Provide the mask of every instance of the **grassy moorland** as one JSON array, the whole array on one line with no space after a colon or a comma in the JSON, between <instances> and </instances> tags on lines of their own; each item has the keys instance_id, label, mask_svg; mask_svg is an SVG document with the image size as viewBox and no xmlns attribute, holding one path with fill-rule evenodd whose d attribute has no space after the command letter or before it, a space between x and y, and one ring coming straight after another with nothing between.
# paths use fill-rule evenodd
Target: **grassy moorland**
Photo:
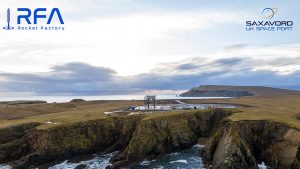
<instances>
[{"instance_id":1,"label":"grassy moorland","mask_svg":"<svg viewBox=\"0 0 300 169\"><path fill-rule=\"evenodd\" d=\"M78 122L106 118L107 116L103 112L123 109L131 105L142 105L143 101L88 101L90 102L45 104L22 104L14 105L0 104L0 128L31 122L38 122L43 124L38 129L45 129L51 127L62 125L66 125ZM228 99L188 100L182 100L183 102L190 103L221 103L246 105L237 109L239 110L228 118L233 121L258 120L267 120L285 123L292 127L300 129L300 95L274 95L272 96L256 96ZM159 113L151 114L146 118L155 118L163 116L167 116L176 114L181 112L171 112L169 113ZM169 101L163 101L169 103L173 103Z\"/></svg>"},{"instance_id":2,"label":"grassy moorland","mask_svg":"<svg viewBox=\"0 0 300 169\"><path fill-rule=\"evenodd\" d=\"M248 105L243 107L239 108L241 111L230 116L229 119L233 121L258 120L267 120L285 123L292 127L300 129L300 95L274 95L272 96L263 96L247 97L228 99L201 100L187 100L184 102L191 103L222 103L233 104Z\"/></svg>"},{"instance_id":3,"label":"grassy moorland","mask_svg":"<svg viewBox=\"0 0 300 169\"><path fill-rule=\"evenodd\" d=\"M37 104L18 104L16 105L0 104L0 128L4 128L10 126L26 123L33 122L38 122L43 124L38 128L46 128L61 125L71 124L72 123L104 118L108 117L103 113L109 111L117 110L133 105L142 104L142 102L136 101L91 101L89 102L65 103Z\"/></svg>"}]
</instances>

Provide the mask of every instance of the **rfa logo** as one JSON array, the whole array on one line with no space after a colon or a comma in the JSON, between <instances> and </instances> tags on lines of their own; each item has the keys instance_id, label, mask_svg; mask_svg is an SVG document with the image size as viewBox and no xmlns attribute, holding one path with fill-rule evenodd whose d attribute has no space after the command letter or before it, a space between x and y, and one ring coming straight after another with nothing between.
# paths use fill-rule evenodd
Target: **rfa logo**
<instances>
[{"instance_id":1,"label":"rfa logo","mask_svg":"<svg viewBox=\"0 0 300 169\"><path fill-rule=\"evenodd\" d=\"M46 14L47 10L47 8L39 8L35 9L32 13L32 10L28 8L17 8L17 13L18 11L17 18L17 22L18 28L16 29L20 30L20 28L27 30L39 30L38 28L39 20L44 20L46 24L47 25L40 26L40 29L49 30L47 27L52 28L50 24L51 24L54 18L58 19L59 23L62 25L64 25L64 21L61 14L59 9L57 8L53 8L50 13L49 16ZM3 27L4 30L12 30L15 28L11 26L11 11L8 7L7 12L7 16L6 18L7 26ZM31 29L31 27L30 26L26 27L23 27L21 26L25 24L29 25L33 25L37 28L35 29Z\"/></svg>"},{"instance_id":2,"label":"rfa logo","mask_svg":"<svg viewBox=\"0 0 300 169\"><path fill-rule=\"evenodd\" d=\"M3 27L3 29L8 30L13 30L14 28L15 27L11 27L10 24L10 10L8 7L7 12L7 26L5 27Z\"/></svg>"},{"instance_id":3,"label":"rfa logo","mask_svg":"<svg viewBox=\"0 0 300 169\"><path fill-rule=\"evenodd\" d=\"M18 12L24 12L28 13L24 15L19 15L17 18L17 23L20 24L21 24L21 19L25 19L27 23L28 24L32 24L31 20L30 20L32 12L31 11L29 8L17 8ZM43 18L47 19L47 15L43 14L39 14L39 13L48 11L47 10L46 8L38 8L34 10L33 19L33 24L37 24L39 22L36 20ZM47 24L51 24L51 22L53 18L54 15L56 14L61 24L64 24L64 22L62 18L61 14L58 8L53 8L47 21Z\"/></svg>"}]
</instances>

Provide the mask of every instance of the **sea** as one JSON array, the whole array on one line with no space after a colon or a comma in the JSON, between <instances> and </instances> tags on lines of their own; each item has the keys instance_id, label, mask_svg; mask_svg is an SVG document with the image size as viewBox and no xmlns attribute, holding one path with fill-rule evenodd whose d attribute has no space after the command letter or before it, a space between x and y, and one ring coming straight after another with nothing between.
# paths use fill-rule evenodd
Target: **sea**
<instances>
[{"instance_id":1,"label":"sea","mask_svg":"<svg viewBox=\"0 0 300 169\"><path fill-rule=\"evenodd\" d=\"M205 146L197 144L189 149L168 154L161 158L156 160L149 161L145 160L136 165L129 168L123 168L126 169L205 169L205 168L202 162L202 158L199 156L201 149L202 151ZM103 155L99 155L95 154L91 159L82 161L74 162L67 160L55 165L49 167L48 169L74 169L80 166L86 169L105 169L105 167L111 165L110 160L117 152L112 153ZM259 169L267 169L267 166L263 163L258 165ZM11 167L9 166L0 165L0 169L11 169Z\"/></svg>"},{"instance_id":2,"label":"sea","mask_svg":"<svg viewBox=\"0 0 300 169\"><path fill-rule=\"evenodd\" d=\"M86 95L88 96L82 95L33 95L29 93L1 93L0 91L0 102L2 101L6 101L27 100L37 100L46 101L49 103L57 102L58 103L64 102L68 102L74 99L83 99L87 101L94 100L143 100L145 95L137 94L139 95ZM158 100L183 99L216 99L220 98L224 99L230 97L180 97L179 95L171 94L167 94L163 95L156 95L156 99Z\"/></svg>"}]
</instances>

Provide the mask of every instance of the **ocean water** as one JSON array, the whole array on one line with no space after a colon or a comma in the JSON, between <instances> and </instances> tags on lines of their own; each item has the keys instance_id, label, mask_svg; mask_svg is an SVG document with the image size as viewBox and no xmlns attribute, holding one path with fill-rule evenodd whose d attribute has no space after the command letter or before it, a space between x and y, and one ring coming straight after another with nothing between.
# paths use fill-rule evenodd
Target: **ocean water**
<instances>
[{"instance_id":1,"label":"ocean water","mask_svg":"<svg viewBox=\"0 0 300 169\"><path fill-rule=\"evenodd\" d=\"M70 162L67 160L61 163L48 168L49 169L73 169L81 165L87 166L86 167L86 169L105 169L106 166L110 165L110 163L109 161L116 152L115 152L113 153L112 153L104 155L94 155L95 157L89 160L77 162Z\"/></svg>"},{"instance_id":2,"label":"ocean water","mask_svg":"<svg viewBox=\"0 0 300 169\"><path fill-rule=\"evenodd\" d=\"M204 168L201 157L199 157L199 151L205 147L201 145L194 145L192 148L185 150L169 154L165 156L160 159L152 161L144 161L139 164L135 166L130 168L131 169L150 169L148 168L155 169L200 169Z\"/></svg>"},{"instance_id":3,"label":"ocean water","mask_svg":"<svg viewBox=\"0 0 300 169\"><path fill-rule=\"evenodd\" d=\"M202 160L199 156L200 151L205 147L201 145L194 145L192 148L172 153L166 155L160 159L151 161L144 161L135 166L128 168L123 168L126 169L181 169L204 169L204 164L203 166ZM106 166L111 165L109 161L117 152L104 155L95 155L92 159L76 162L72 162L67 160L63 162L50 167L47 169L73 169L79 166L85 166L85 169L105 169ZM267 167L263 162L258 165L259 169L267 169ZM6 165L0 165L0 169L11 169L11 167Z\"/></svg>"},{"instance_id":4,"label":"ocean water","mask_svg":"<svg viewBox=\"0 0 300 169\"><path fill-rule=\"evenodd\" d=\"M123 168L126 169L204 169L204 165L203 165L201 157L199 155L200 151L205 147L202 145L197 144L192 147L192 148L172 153L166 155L160 159L151 161L146 161L148 160L143 161L137 165L129 168ZM82 164L86 166L85 169L105 169L106 166L111 165L109 161L111 159L110 158L117 152L105 155L95 155L95 158L91 159L92 160L83 161L76 163L65 161L62 163L56 165L49 168L47 169L73 169L78 166ZM259 169L267 169L267 165L266 167L264 163L262 163L258 165Z\"/></svg>"},{"instance_id":5,"label":"ocean water","mask_svg":"<svg viewBox=\"0 0 300 169\"><path fill-rule=\"evenodd\" d=\"M158 160L148 161L144 161L137 165L129 168L123 168L126 169L150 169L148 168L155 169L202 169L203 165L200 157L199 156L199 151L204 147L200 145L194 145L192 148L185 150L169 154ZM78 166L81 165L85 165L87 169L105 169L106 166L110 165L109 161L110 159L115 153L110 153L112 154L102 155L97 155L92 159L85 161L81 161L77 163L76 163L65 161L59 164L53 166L47 169L73 169Z\"/></svg>"},{"instance_id":6,"label":"ocean water","mask_svg":"<svg viewBox=\"0 0 300 169\"><path fill-rule=\"evenodd\" d=\"M0 101L6 101L27 100L41 100L46 101L49 103L57 102L58 103L71 101L73 99L83 99L88 101L91 100L143 100L145 95L103 95L91 96L77 95L79 96L73 95L33 95L29 93L1 93L0 91ZM176 99L208 99L225 98L229 98L227 97L180 97L176 95L173 95L170 94L166 95L157 95L157 99L161 100Z\"/></svg>"}]
</instances>

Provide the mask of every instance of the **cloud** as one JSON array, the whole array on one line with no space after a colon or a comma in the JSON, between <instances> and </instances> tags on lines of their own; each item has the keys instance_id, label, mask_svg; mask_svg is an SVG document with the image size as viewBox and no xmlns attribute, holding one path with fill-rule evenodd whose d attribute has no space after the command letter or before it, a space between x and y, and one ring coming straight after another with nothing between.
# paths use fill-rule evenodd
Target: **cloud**
<instances>
[{"instance_id":1,"label":"cloud","mask_svg":"<svg viewBox=\"0 0 300 169\"><path fill-rule=\"evenodd\" d=\"M92 66L84 63L77 63L69 63L62 65L57 65L52 67L50 72L38 73L20 73L4 73L0 74L0 91L17 91L38 93L40 94L45 93L50 94L65 93L78 95L79 94L89 95L98 94L125 94L129 93L144 92L148 90L154 90L158 91L163 90L182 90L197 86L201 84L230 85L257 85L298 89L300 89L300 70L284 76L279 75L271 71L263 71L259 70L255 71L249 69L245 69L238 71L232 71L227 68L217 71L196 73L192 74L165 75L155 72L124 77L122 76L118 76L114 70L108 68ZM223 60L221 61L226 65L230 64L232 60L227 61ZM237 64L235 61L233 64Z\"/></svg>"},{"instance_id":2,"label":"cloud","mask_svg":"<svg viewBox=\"0 0 300 169\"><path fill-rule=\"evenodd\" d=\"M83 94L120 94L142 92L149 90L184 90L202 84L243 85L258 85L278 87L296 88L300 87L300 55L299 45L295 44L289 45L270 46L236 45L241 47L237 47L224 50L214 53L215 57L205 56L194 57L175 62L166 62L162 64L148 73L139 73L135 75L126 76L122 76L116 71L110 68L88 64L81 62L73 62L51 66L48 71L37 73L0 73L0 91L23 91L39 93L49 93L66 92L74 94L82 93Z\"/></svg>"},{"instance_id":3,"label":"cloud","mask_svg":"<svg viewBox=\"0 0 300 169\"><path fill-rule=\"evenodd\" d=\"M249 44L239 43L241 44L237 44L229 45L225 47L224 46L224 50L233 50L242 49L242 48L250 46Z\"/></svg>"},{"instance_id":4,"label":"cloud","mask_svg":"<svg viewBox=\"0 0 300 169\"><path fill-rule=\"evenodd\" d=\"M74 62L76 63L69 63L62 65L53 66L50 72L40 73L4 73L0 74L3 80L0 82L0 86L2 91L16 91L39 92L79 92L100 91L98 92L118 91L117 83L119 79L116 78L116 72L108 68L98 67L93 66L83 63Z\"/></svg>"},{"instance_id":5,"label":"cloud","mask_svg":"<svg viewBox=\"0 0 300 169\"><path fill-rule=\"evenodd\" d=\"M221 59L217 60L216 63L221 65L224 66L231 66L236 65L242 62L243 60L242 58L232 57L234 58Z\"/></svg>"},{"instance_id":6,"label":"cloud","mask_svg":"<svg viewBox=\"0 0 300 169\"><path fill-rule=\"evenodd\" d=\"M30 7L47 6L49 9L56 4L61 10L65 23L66 28L64 32L27 31L19 31L15 30L12 34L5 31L0 32L1 39L0 46L0 71L20 73L21 72L48 72L51 65L72 62L83 62L99 66L110 67L117 71L122 75L130 75L149 72L153 67L161 62L167 62L171 60L179 60L184 58L188 55L195 55L196 53L191 44L199 44L193 38L189 38L186 34L199 34L203 31L215 28L219 25L237 23L241 21L238 13L226 10L181 10L183 11L157 9L153 10L143 8L141 9L135 9L128 8L126 12L115 12L125 4L130 3L132 8L132 3L126 1L118 0L109 1L105 0L97 1L91 0L79 5L79 0L73 1L68 0L56 2L52 1L38 2L35 0L26 5ZM13 4L12 10L26 3L13 0L13 2L5 2L4 6L9 6ZM114 12L102 12L103 5L108 7ZM6 9L2 9L0 15L5 16Z\"/></svg>"},{"instance_id":7,"label":"cloud","mask_svg":"<svg viewBox=\"0 0 300 169\"><path fill-rule=\"evenodd\" d=\"M188 75L179 75L165 76L161 76L157 74L148 74L137 77L138 81L135 81L134 85L139 87L154 90L163 90L170 89L174 90L187 89L203 84L226 85L244 85L263 86L267 86L285 88L296 89L300 89L300 71L295 72L292 74L285 76L281 76L269 71L252 71L247 70L240 72L233 72L229 73L225 71L221 71L212 73L207 73Z\"/></svg>"},{"instance_id":8,"label":"cloud","mask_svg":"<svg viewBox=\"0 0 300 169\"><path fill-rule=\"evenodd\" d=\"M177 62L171 62L163 64L159 67L153 70L162 74L167 75L181 75L198 74L214 72L222 71L227 74L240 72L247 71L269 71L281 76L286 75L292 74L295 72L300 71L300 45L298 44L281 45L265 46L245 45L241 44L242 45L234 45L235 47L230 46L229 48L225 47L224 49L208 55L195 57L190 58L181 60Z\"/></svg>"},{"instance_id":9,"label":"cloud","mask_svg":"<svg viewBox=\"0 0 300 169\"><path fill-rule=\"evenodd\" d=\"M182 70L189 70L197 68L199 66L192 64L180 64L182 65L178 65L177 68L177 69Z\"/></svg>"},{"instance_id":10,"label":"cloud","mask_svg":"<svg viewBox=\"0 0 300 169\"><path fill-rule=\"evenodd\" d=\"M88 64L75 62L76 63L68 63L64 65L60 65L54 66L50 69L52 69L52 72L50 72L50 76L53 76L57 74L61 74L59 78L69 80L75 79L78 80L97 80L95 79L110 80L116 73L117 72L109 68L97 67L89 65Z\"/></svg>"},{"instance_id":11,"label":"cloud","mask_svg":"<svg viewBox=\"0 0 300 169\"><path fill-rule=\"evenodd\" d=\"M79 0L69 0L59 1L47 0L43 1L37 0L25 1L12 0L3 2L0 12L0 16L5 16L6 9L10 6L13 16L17 7L28 7L32 8L41 7L56 7L60 8L67 27L65 32L1 31L0 52L0 90L9 91L53 92L68 91L75 93L82 91L97 91L101 93L117 93L140 92L145 90L180 89L186 89L203 84L249 84L279 86L299 86L300 56L300 45L297 38L297 31L275 34L263 34L259 33L260 39L252 41L255 34L244 31L244 22L250 15L256 17L257 6L245 9L231 6L225 7L204 4L189 6L185 6L188 2L182 3L179 7L177 3L156 3L131 0L86 0L84 4ZM12 25L17 26L15 21L16 15L12 17ZM270 45L251 45L254 43ZM287 44L292 42L296 44Z\"/></svg>"}]
</instances>

